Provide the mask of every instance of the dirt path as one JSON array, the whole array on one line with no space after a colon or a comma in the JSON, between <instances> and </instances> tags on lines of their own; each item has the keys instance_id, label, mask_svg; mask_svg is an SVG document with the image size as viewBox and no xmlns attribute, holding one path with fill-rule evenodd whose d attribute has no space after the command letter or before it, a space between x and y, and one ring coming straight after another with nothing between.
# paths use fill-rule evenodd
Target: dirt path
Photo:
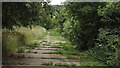
<instances>
[{"instance_id":1,"label":"dirt path","mask_svg":"<svg viewBox=\"0 0 120 68\"><path fill-rule=\"evenodd\" d=\"M53 49L53 47L49 45L50 46L46 45L45 44L46 44L44 41L44 44L45 45L36 45L39 46L33 49L26 49L26 52L24 53L18 53L14 55L14 58L9 58L5 61L5 65L20 65L35 66L50 66L57 65L55 66L59 65L58 66L62 64L62 65L65 64L71 65L75 64L76 66L80 66L80 64L77 60L73 59L66 59L66 56L68 55L54 54L45 54L43 53L53 52L57 52L55 51L61 48L56 48L54 47Z\"/></svg>"}]
</instances>

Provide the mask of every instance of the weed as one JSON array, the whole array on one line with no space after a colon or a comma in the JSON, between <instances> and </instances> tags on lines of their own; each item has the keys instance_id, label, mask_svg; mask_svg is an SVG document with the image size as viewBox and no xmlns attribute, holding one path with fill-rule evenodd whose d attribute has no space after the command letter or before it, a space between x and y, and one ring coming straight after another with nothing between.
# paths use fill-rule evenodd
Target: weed
<instances>
[{"instance_id":1,"label":"weed","mask_svg":"<svg viewBox=\"0 0 120 68\"><path fill-rule=\"evenodd\" d=\"M50 48L63 48L60 46L53 46Z\"/></svg>"},{"instance_id":2,"label":"weed","mask_svg":"<svg viewBox=\"0 0 120 68\"><path fill-rule=\"evenodd\" d=\"M32 53L37 54L39 52L33 51L35 52L29 51L25 52L28 53Z\"/></svg>"},{"instance_id":3,"label":"weed","mask_svg":"<svg viewBox=\"0 0 120 68\"><path fill-rule=\"evenodd\" d=\"M25 65L29 65L27 63L21 62L16 64Z\"/></svg>"},{"instance_id":4,"label":"weed","mask_svg":"<svg viewBox=\"0 0 120 68\"><path fill-rule=\"evenodd\" d=\"M52 66L53 66L53 63L51 62L49 63L43 63L40 65Z\"/></svg>"},{"instance_id":5,"label":"weed","mask_svg":"<svg viewBox=\"0 0 120 68\"><path fill-rule=\"evenodd\" d=\"M52 50L56 51L60 49L36 49L39 50Z\"/></svg>"},{"instance_id":6,"label":"weed","mask_svg":"<svg viewBox=\"0 0 120 68\"><path fill-rule=\"evenodd\" d=\"M37 59L79 59L76 57L72 56L69 56L65 57L40 57Z\"/></svg>"},{"instance_id":7,"label":"weed","mask_svg":"<svg viewBox=\"0 0 120 68\"><path fill-rule=\"evenodd\" d=\"M43 47L46 48L63 48L60 46L52 46L50 47Z\"/></svg>"},{"instance_id":8,"label":"weed","mask_svg":"<svg viewBox=\"0 0 120 68\"><path fill-rule=\"evenodd\" d=\"M25 55L19 55L21 56L17 56L17 58L25 58Z\"/></svg>"},{"instance_id":9,"label":"weed","mask_svg":"<svg viewBox=\"0 0 120 68\"><path fill-rule=\"evenodd\" d=\"M39 45L39 43L38 42L34 42L31 44L35 45Z\"/></svg>"},{"instance_id":10,"label":"weed","mask_svg":"<svg viewBox=\"0 0 120 68\"><path fill-rule=\"evenodd\" d=\"M33 45L26 45L29 47L37 47L39 46Z\"/></svg>"},{"instance_id":11,"label":"weed","mask_svg":"<svg viewBox=\"0 0 120 68\"><path fill-rule=\"evenodd\" d=\"M37 58L40 59L64 59L64 57L39 57L41 58Z\"/></svg>"},{"instance_id":12,"label":"weed","mask_svg":"<svg viewBox=\"0 0 120 68\"><path fill-rule=\"evenodd\" d=\"M26 57L29 58L35 58L33 57Z\"/></svg>"},{"instance_id":13,"label":"weed","mask_svg":"<svg viewBox=\"0 0 120 68\"><path fill-rule=\"evenodd\" d=\"M24 53L25 52L25 48L24 47L20 47L20 49L19 47L17 53Z\"/></svg>"},{"instance_id":14,"label":"weed","mask_svg":"<svg viewBox=\"0 0 120 68\"><path fill-rule=\"evenodd\" d=\"M49 42L47 41L43 40L45 41L41 41L44 42Z\"/></svg>"},{"instance_id":15,"label":"weed","mask_svg":"<svg viewBox=\"0 0 120 68\"><path fill-rule=\"evenodd\" d=\"M25 46L30 48L28 49L36 49L34 48L38 47L40 46L33 45L27 45Z\"/></svg>"},{"instance_id":16,"label":"weed","mask_svg":"<svg viewBox=\"0 0 120 68\"><path fill-rule=\"evenodd\" d=\"M41 53L44 54L64 54L61 52L48 52L46 53Z\"/></svg>"},{"instance_id":17,"label":"weed","mask_svg":"<svg viewBox=\"0 0 120 68\"><path fill-rule=\"evenodd\" d=\"M55 30L49 30L47 33L48 35L53 36L60 36L61 34Z\"/></svg>"},{"instance_id":18,"label":"weed","mask_svg":"<svg viewBox=\"0 0 120 68\"><path fill-rule=\"evenodd\" d=\"M62 63L55 63L55 64L51 62L49 63L44 63L40 65L52 66L76 66L76 64L72 64Z\"/></svg>"},{"instance_id":19,"label":"weed","mask_svg":"<svg viewBox=\"0 0 120 68\"><path fill-rule=\"evenodd\" d=\"M76 64L72 64L62 63L57 63L53 65L56 66L76 66Z\"/></svg>"},{"instance_id":20,"label":"weed","mask_svg":"<svg viewBox=\"0 0 120 68\"><path fill-rule=\"evenodd\" d=\"M79 59L77 57L71 56L67 56L66 59Z\"/></svg>"},{"instance_id":21,"label":"weed","mask_svg":"<svg viewBox=\"0 0 120 68\"><path fill-rule=\"evenodd\" d=\"M70 50L72 51L65 51L65 54L72 55L79 55L81 53L78 51L74 51Z\"/></svg>"},{"instance_id":22,"label":"weed","mask_svg":"<svg viewBox=\"0 0 120 68\"><path fill-rule=\"evenodd\" d=\"M38 53L36 52L30 52L36 54Z\"/></svg>"}]
</instances>

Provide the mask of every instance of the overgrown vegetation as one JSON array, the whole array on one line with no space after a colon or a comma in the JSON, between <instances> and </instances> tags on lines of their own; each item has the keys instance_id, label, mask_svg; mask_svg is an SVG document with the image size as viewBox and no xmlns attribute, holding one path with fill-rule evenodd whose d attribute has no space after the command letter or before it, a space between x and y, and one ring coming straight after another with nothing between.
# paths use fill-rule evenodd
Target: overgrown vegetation
<instances>
[{"instance_id":1,"label":"overgrown vegetation","mask_svg":"<svg viewBox=\"0 0 120 68\"><path fill-rule=\"evenodd\" d=\"M17 53L24 53L25 52L25 48L24 47L20 47L19 49L18 47Z\"/></svg>"},{"instance_id":2,"label":"overgrown vegetation","mask_svg":"<svg viewBox=\"0 0 120 68\"><path fill-rule=\"evenodd\" d=\"M51 45L51 41L56 43L55 40L57 39L68 41L63 43L59 43L55 44L61 46L52 46L52 48L60 48L64 50L55 50L58 52L54 52L44 53L45 54L54 54L73 55L77 55L81 57L82 58L77 58L78 60L82 60L82 64L80 65L87 66L114 66L118 66L118 58L119 60L118 54L120 50L120 39L120 2L76 2L64 3L66 4L60 6L56 5L52 6L45 2L37 3L33 3L25 2L19 3L13 2L15 3L10 2L12 3L3 3L3 22L2 37L2 41L3 49L2 47L3 53L4 51L3 56L9 56L17 52L20 53L24 52L24 46L26 46L31 49L35 49L36 45L37 45L42 43L34 40L42 39L43 38L45 34L53 39L47 39L50 40L49 42L45 41L41 41L44 42L43 45L47 45L45 44L48 43ZM66 66L66 64L55 64L58 66ZM46 63L42 65L54 65L51 63ZM76 58L74 57L68 56L67 59ZM64 39L63 37L67 38L67 40ZM82 55L82 56L79 55L83 54ZM89 60L88 61L88 62L85 61Z\"/></svg>"},{"instance_id":3,"label":"overgrown vegetation","mask_svg":"<svg viewBox=\"0 0 120 68\"><path fill-rule=\"evenodd\" d=\"M47 54L52 54L50 53L55 54L59 54L68 55L63 59L74 59L75 61L75 59L79 61L81 66L107 66L105 64L97 60L93 54L92 55L91 51L87 51L83 52L85 51L80 51L76 49L75 50L76 46L75 45L71 45L71 44L67 42L68 43L58 43L63 47L62 50L58 50L57 52L51 52Z\"/></svg>"},{"instance_id":4,"label":"overgrown vegetation","mask_svg":"<svg viewBox=\"0 0 120 68\"><path fill-rule=\"evenodd\" d=\"M24 49L25 45L26 46L32 49L33 49L38 46L33 45L36 44L32 42L35 40L41 38L44 36L45 29L41 27L37 28L39 27L36 27L32 29L27 28L23 27L20 28L16 28L16 31L12 30L3 29L2 36L2 49L4 53L3 52L3 56L10 56L10 55L15 53L18 52L19 53L24 52L25 47ZM44 33L41 33L42 32Z\"/></svg>"},{"instance_id":5,"label":"overgrown vegetation","mask_svg":"<svg viewBox=\"0 0 120 68\"><path fill-rule=\"evenodd\" d=\"M86 51L91 50L88 52L92 54L90 55L94 55L94 58L99 59L97 60L103 63L104 63L109 66L118 66L118 48L120 44L120 25L120 11L119 13L120 7L118 6L120 6L119 2L114 2L110 3L100 2L94 3L94 2L84 3L77 2L73 2L69 3L66 3L62 10L60 11L61 13L56 14L57 19L60 19L57 21L61 21L62 23L61 27L62 31L61 34L65 37L69 39L72 43L73 44L78 46L76 48L81 51ZM62 17L58 16L60 14L62 16L66 16L61 18ZM64 20L66 21L63 21Z\"/></svg>"},{"instance_id":6,"label":"overgrown vegetation","mask_svg":"<svg viewBox=\"0 0 120 68\"><path fill-rule=\"evenodd\" d=\"M20 44L22 47L22 45L24 42L25 41L21 39L23 38L20 38L24 36L22 35L21 34L17 32L9 31L5 30L2 34L2 51L5 53L1 54L4 56L8 55L8 56L12 54L13 53L17 52L17 48L20 47Z\"/></svg>"}]
</instances>

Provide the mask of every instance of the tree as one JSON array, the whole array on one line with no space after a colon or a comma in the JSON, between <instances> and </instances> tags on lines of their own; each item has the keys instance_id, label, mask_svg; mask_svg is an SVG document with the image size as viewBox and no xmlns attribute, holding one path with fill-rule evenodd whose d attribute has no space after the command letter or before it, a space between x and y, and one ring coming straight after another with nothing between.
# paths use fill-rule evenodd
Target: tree
<instances>
[{"instance_id":1,"label":"tree","mask_svg":"<svg viewBox=\"0 0 120 68\"><path fill-rule=\"evenodd\" d=\"M94 43L98 33L98 30L101 25L100 18L97 12L98 8L101 8L105 6L105 3L98 3L100 2L96 3L92 2L90 3L84 2L86 3L75 2L71 2L73 3L68 3L66 6L66 8L71 16L72 16L71 20L72 30L70 34L72 35L70 36L73 42L75 42L78 46L79 48L84 50L87 49L94 47L95 45Z\"/></svg>"},{"instance_id":2,"label":"tree","mask_svg":"<svg viewBox=\"0 0 120 68\"><path fill-rule=\"evenodd\" d=\"M44 22L46 19L48 23L49 20L48 19L50 16L51 11L49 10L51 6L50 6L45 2L36 3L32 2L19 2L21 3L13 2L3 2L2 6L3 18L2 16L3 22L3 28L12 29L13 29L13 26L21 26L30 27L30 29L32 25L37 25L44 24L43 20Z\"/></svg>"}]
</instances>

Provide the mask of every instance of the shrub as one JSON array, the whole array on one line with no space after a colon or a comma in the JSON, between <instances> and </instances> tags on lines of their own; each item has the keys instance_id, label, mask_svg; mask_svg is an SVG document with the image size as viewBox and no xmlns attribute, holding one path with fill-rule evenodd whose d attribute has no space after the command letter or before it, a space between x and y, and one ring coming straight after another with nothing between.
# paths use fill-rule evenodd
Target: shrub
<instances>
[{"instance_id":1,"label":"shrub","mask_svg":"<svg viewBox=\"0 0 120 68\"><path fill-rule=\"evenodd\" d=\"M110 66L115 66L113 65L117 66L118 64L118 45L120 45L119 42L120 42L118 34L116 34L117 30L115 29L111 30L106 28L101 28L99 33L98 36L96 43L96 45L93 50L94 57L99 60Z\"/></svg>"}]
</instances>

